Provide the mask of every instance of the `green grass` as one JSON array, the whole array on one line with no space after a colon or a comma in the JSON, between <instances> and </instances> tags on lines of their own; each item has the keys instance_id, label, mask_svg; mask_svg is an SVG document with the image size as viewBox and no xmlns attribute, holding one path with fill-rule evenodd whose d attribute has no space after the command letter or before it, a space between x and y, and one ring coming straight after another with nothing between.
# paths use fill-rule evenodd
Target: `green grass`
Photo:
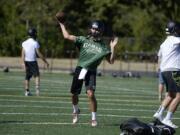
<instances>
[{"instance_id":1,"label":"green grass","mask_svg":"<svg viewBox=\"0 0 180 135\"><path fill-rule=\"evenodd\" d=\"M54 74L46 73L42 73L41 78L41 96L39 97L34 96L28 97L24 97L23 85L24 73L20 72L14 72L6 73L0 72L0 135L118 135L120 131L119 126L121 122L130 118L135 117L145 122L152 122L152 116L159 105L157 98L157 78L143 78L139 79L131 78L115 78L108 76L97 77L97 84L96 95L98 102L98 120L99 124L98 127L92 128L89 123L91 116L88 107L88 102L84 88L80 97L80 105L81 112L79 124L75 125L71 125L72 109L69 91L72 79L72 76L67 74L53 73ZM180 126L180 113L178 108L174 116L173 122ZM31 83L31 90L34 95L34 81L32 78ZM176 135L180 134L180 129L176 129Z\"/></svg>"}]
</instances>

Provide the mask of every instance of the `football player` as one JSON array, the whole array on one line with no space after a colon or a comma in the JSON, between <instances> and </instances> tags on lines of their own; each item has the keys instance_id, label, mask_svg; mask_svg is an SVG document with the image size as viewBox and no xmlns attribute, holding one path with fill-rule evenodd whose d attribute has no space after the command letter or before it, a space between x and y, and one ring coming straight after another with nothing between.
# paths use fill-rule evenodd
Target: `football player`
<instances>
[{"instance_id":1,"label":"football player","mask_svg":"<svg viewBox=\"0 0 180 135\"><path fill-rule=\"evenodd\" d=\"M96 73L98 65L100 64L104 57L106 57L107 61L111 64L113 64L114 60L114 49L118 41L118 38L116 37L111 40L109 46L105 44L103 40L102 41L102 37L104 30L104 25L102 21L97 20L93 21L92 20L89 30L89 34L86 36L77 36L70 34L69 33L63 23L59 21L59 24L64 38L68 40L73 41L79 50L79 57L78 62L73 79L71 87L72 98L73 112L73 124L77 123L78 122L80 110L78 106L79 99L78 96L81 92L83 82L85 83L86 91L87 95L89 99L91 113L92 115L91 122L91 126L95 127L97 124L96 114L97 110L97 101L95 96L96 82Z\"/></svg>"},{"instance_id":2,"label":"football player","mask_svg":"<svg viewBox=\"0 0 180 135\"><path fill-rule=\"evenodd\" d=\"M35 78L36 95L39 96L40 88L40 77L39 68L38 66L36 54L44 61L48 68L49 65L47 61L40 51L40 49L39 51L40 46L37 40L36 41L37 36L37 32L35 28L31 28L28 30L28 34L29 38L25 40L22 44L22 50L21 54L22 62L22 66L25 70L26 74L25 79L25 96L30 96L31 94L29 87L30 83L30 80L33 75Z\"/></svg>"},{"instance_id":3,"label":"football player","mask_svg":"<svg viewBox=\"0 0 180 135\"><path fill-rule=\"evenodd\" d=\"M154 115L155 118L159 120L164 124L169 126L173 128L177 128L179 127L172 123L172 118L179 104L180 100L180 23L178 23L176 22L174 26L175 27L170 27L173 29L169 29L169 34L170 34L161 45L160 48L161 54L160 71L161 69L163 79L166 87L167 93L166 97L165 98L162 102L159 108L155 114ZM166 108L168 108L167 114L163 119L163 112L164 112Z\"/></svg>"}]
</instances>

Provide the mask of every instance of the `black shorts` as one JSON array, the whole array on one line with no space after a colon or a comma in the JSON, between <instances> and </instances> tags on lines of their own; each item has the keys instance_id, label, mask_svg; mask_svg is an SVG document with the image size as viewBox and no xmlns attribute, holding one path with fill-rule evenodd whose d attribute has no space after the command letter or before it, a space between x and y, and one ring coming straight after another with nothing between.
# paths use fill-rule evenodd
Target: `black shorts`
<instances>
[{"instance_id":1,"label":"black shorts","mask_svg":"<svg viewBox=\"0 0 180 135\"><path fill-rule=\"evenodd\" d=\"M91 90L95 91L96 85L96 70L90 71L89 69L86 75L84 80L79 80L78 78L82 68L80 67L76 67L75 72L74 74L72 83L71 88L71 93L74 94L80 94L82 89L83 83L84 81L85 83L86 90Z\"/></svg>"},{"instance_id":2,"label":"black shorts","mask_svg":"<svg viewBox=\"0 0 180 135\"><path fill-rule=\"evenodd\" d=\"M30 79L33 75L35 77L40 75L39 70L38 64L37 61L29 62L26 61L25 64L26 70L26 74L25 78L26 80L30 80Z\"/></svg>"},{"instance_id":3,"label":"black shorts","mask_svg":"<svg viewBox=\"0 0 180 135\"><path fill-rule=\"evenodd\" d=\"M164 71L166 72L162 72L162 75L164 82L165 83L167 92L180 92L180 71Z\"/></svg>"}]
</instances>

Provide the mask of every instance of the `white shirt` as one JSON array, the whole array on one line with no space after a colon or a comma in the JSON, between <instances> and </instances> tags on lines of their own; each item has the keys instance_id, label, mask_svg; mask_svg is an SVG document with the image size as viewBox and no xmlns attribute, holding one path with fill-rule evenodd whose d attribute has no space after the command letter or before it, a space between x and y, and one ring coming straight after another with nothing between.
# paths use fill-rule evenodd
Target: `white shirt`
<instances>
[{"instance_id":1,"label":"white shirt","mask_svg":"<svg viewBox=\"0 0 180 135\"><path fill-rule=\"evenodd\" d=\"M22 43L22 46L25 52L25 61L36 61L36 48L39 48L40 46L38 42L32 38L30 38L26 40Z\"/></svg>"},{"instance_id":2,"label":"white shirt","mask_svg":"<svg viewBox=\"0 0 180 135\"><path fill-rule=\"evenodd\" d=\"M161 44L160 49L158 55L161 59L160 67L161 71L172 71L176 70L174 71L180 70L180 37L168 36L165 41Z\"/></svg>"}]
</instances>

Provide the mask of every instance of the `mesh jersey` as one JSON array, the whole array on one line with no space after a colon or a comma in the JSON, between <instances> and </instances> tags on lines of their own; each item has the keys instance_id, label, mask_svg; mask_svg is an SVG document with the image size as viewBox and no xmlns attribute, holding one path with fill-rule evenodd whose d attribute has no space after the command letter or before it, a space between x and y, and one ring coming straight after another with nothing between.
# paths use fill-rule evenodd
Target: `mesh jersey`
<instances>
[{"instance_id":1,"label":"mesh jersey","mask_svg":"<svg viewBox=\"0 0 180 135\"><path fill-rule=\"evenodd\" d=\"M80 36L76 38L76 40L75 45L79 48L80 54L79 53L79 58L77 66L78 66L88 69L92 70L96 70L98 65L100 64L104 57L108 55L109 53L110 55L110 48L109 48L101 41L97 42L89 38L82 36Z\"/></svg>"}]
</instances>

